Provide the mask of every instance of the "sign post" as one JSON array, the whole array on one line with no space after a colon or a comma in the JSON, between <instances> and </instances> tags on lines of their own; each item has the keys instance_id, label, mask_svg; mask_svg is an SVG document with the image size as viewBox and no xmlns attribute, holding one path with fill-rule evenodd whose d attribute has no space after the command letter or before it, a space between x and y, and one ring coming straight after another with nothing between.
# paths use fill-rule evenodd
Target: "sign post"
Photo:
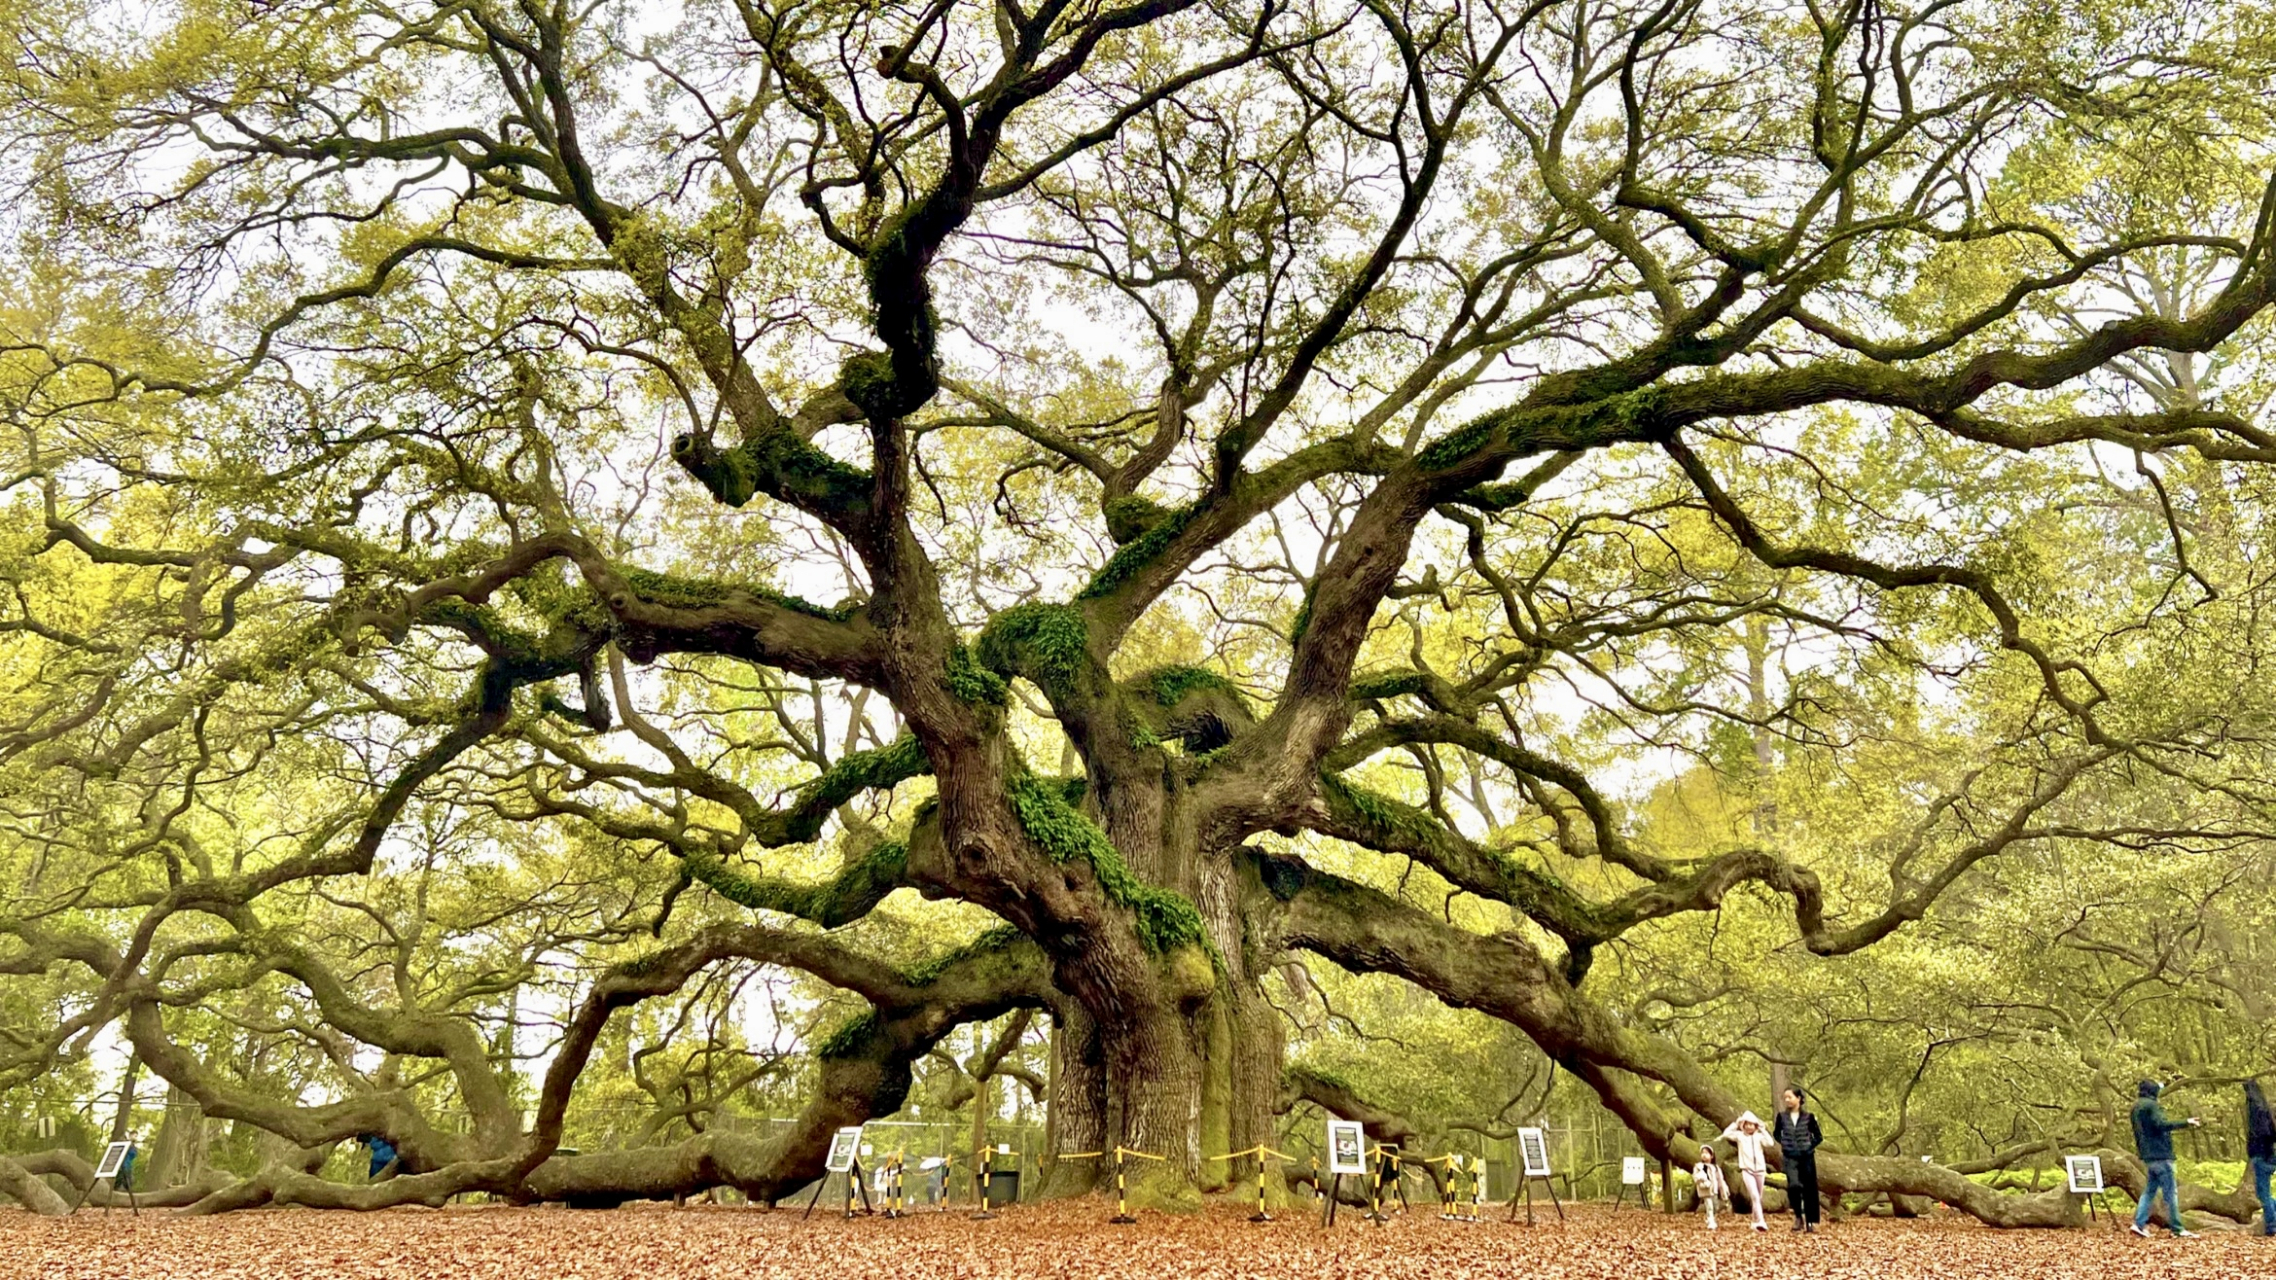
<instances>
[{"instance_id":1,"label":"sign post","mask_svg":"<svg viewBox=\"0 0 2276 1280\"><path fill-rule=\"evenodd\" d=\"M1546 1188L1561 1221L1565 1218L1553 1184L1545 1131L1538 1127L1521 1127L1517 1134L1521 1159L1520 1180L1528 1226L1535 1225L1531 1186L1538 1179ZM1510 1218L1514 1221L1518 1205L1518 1196L1512 1195Z\"/></svg>"},{"instance_id":2,"label":"sign post","mask_svg":"<svg viewBox=\"0 0 2276 1280\"><path fill-rule=\"evenodd\" d=\"M2069 1155L2064 1158L2067 1189L2070 1194L2082 1197L2085 1201L2091 1222L2097 1218L2096 1207L2105 1188L2100 1158L2094 1155Z\"/></svg>"},{"instance_id":3,"label":"sign post","mask_svg":"<svg viewBox=\"0 0 2276 1280\"><path fill-rule=\"evenodd\" d=\"M109 1182L111 1186L104 1205L104 1215L107 1219L118 1191L123 1190L127 1193L134 1216L139 1217L139 1204L132 1187L132 1161L136 1151L132 1138L108 1143L88 1187L72 1207L73 1214L84 1204L98 1183Z\"/></svg>"},{"instance_id":4,"label":"sign post","mask_svg":"<svg viewBox=\"0 0 2276 1280\"><path fill-rule=\"evenodd\" d=\"M817 1182L815 1191L802 1215L802 1220L809 1217L826 1189L830 1176L835 1173L845 1179L845 1218L853 1218L855 1199L858 1193L865 1212L874 1212L867 1188L863 1183L859 1156L862 1128L855 1126L838 1129L834 1134L826 1156L823 1177Z\"/></svg>"},{"instance_id":5,"label":"sign post","mask_svg":"<svg viewBox=\"0 0 2276 1280\"><path fill-rule=\"evenodd\" d=\"M1650 1206L1646 1189L1646 1161L1640 1156L1629 1156L1622 1159L1622 1188L1615 1202L1615 1213L1623 1206L1628 1196L1628 1188L1633 1186L1640 1207L1648 1212Z\"/></svg>"},{"instance_id":6,"label":"sign post","mask_svg":"<svg viewBox=\"0 0 2276 1280\"><path fill-rule=\"evenodd\" d=\"M1331 1181L1326 1193L1321 1225L1325 1227L1332 1226L1336 1215L1342 1177L1349 1175L1362 1175L1366 1174L1364 1129L1360 1122L1331 1119L1327 1121L1328 1170Z\"/></svg>"}]
</instances>

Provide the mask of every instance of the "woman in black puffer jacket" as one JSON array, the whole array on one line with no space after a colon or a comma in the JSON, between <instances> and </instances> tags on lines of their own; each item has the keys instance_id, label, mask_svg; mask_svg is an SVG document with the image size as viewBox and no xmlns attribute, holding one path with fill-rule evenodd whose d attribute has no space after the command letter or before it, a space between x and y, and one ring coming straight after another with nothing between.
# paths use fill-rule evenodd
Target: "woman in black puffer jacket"
<instances>
[{"instance_id":1,"label":"woman in black puffer jacket","mask_svg":"<svg viewBox=\"0 0 2276 1280\"><path fill-rule=\"evenodd\" d=\"M1813 1232L1821 1217L1815 1150L1822 1144L1822 1133L1816 1116L1804 1109L1804 1094L1799 1088L1788 1088L1783 1095L1782 1106L1775 1119L1773 1133L1781 1149L1788 1197L1796 1218L1794 1231Z\"/></svg>"}]
</instances>

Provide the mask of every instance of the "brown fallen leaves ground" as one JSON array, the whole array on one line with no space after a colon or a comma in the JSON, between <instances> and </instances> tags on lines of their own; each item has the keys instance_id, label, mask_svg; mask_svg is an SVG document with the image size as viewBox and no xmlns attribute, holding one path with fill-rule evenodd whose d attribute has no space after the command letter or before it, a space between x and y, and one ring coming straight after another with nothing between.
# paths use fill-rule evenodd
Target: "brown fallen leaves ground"
<instances>
[{"instance_id":1,"label":"brown fallen leaves ground","mask_svg":"<svg viewBox=\"0 0 2276 1280\"><path fill-rule=\"evenodd\" d=\"M326 1280L435 1280L442 1277L501 1277L513 1280L843 1277L852 1280L953 1277L1323 1278L1397 1276L1414 1280L1673 1280L1694 1277L1999 1280L2276 1276L2276 1242L2242 1232L2209 1233L2200 1240L2139 1239L2105 1226L2067 1231L1996 1232L1960 1219L1844 1221L1809 1237L1725 1229L1710 1234L1699 1218L1581 1207L1565 1225L1455 1224L1418 1211L1378 1228L1350 1213L1324 1232L1310 1215L1291 1208L1272 1224L1251 1224L1231 1205L1190 1217L1144 1216L1137 1226L1112 1226L1096 1200L1007 1209L991 1222L927 1211L899 1221L741 1208L644 1206L611 1211L478 1207L354 1214L298 1210L251 1211L200 1219L86 1210L66 1221L0 1209L0 1276L161 1280L190 1277L322 1277Z\"/></svg>"}]
</instances>

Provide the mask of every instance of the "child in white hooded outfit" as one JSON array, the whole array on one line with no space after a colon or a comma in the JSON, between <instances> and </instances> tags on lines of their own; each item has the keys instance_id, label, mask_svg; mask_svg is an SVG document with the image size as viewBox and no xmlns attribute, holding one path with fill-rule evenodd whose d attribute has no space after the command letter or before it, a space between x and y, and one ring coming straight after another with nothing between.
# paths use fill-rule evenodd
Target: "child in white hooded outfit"
<instances>
[{"instance_id":1,"label":"child in white hooded outfit","mask_svg":"<svg viewBox=\"0 0 2276 1280\"><path fill-rule=\"evenodd\" d=\"M1721 1135L1735 1144L1737 1151L1737 1161L1742 1181L1747 1186L1753 1217L1752 1227L1758 1231L1768 1231L1763 1215L1763 1197L1767 1175L1766 1151L1774 1144L1774 1140L1754 1113L1747 1111Z\"/></svg>"},{"instance_id":2,"label":"child in white hooded outfit","mask_svg":"<svg viewBox=\"0 0 2276 1280\"><path fill-rule=\"evenodd\" d=\"M1708 1230L1717 1229L1716 1211L1719 1203L1728 1201L1729 1189L1713 1148L1702 1145L1699 1158L1692 1171L1695 1189L1705 1210Z\"/></svg>"}]
</instances>

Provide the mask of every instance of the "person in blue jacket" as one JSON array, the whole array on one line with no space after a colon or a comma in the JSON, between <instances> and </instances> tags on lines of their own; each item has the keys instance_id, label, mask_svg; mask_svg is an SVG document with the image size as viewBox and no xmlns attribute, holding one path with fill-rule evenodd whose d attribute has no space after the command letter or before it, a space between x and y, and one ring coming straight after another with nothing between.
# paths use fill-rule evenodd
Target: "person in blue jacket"
<instances>
[{"instance_id":1,"label":"person in blue jacket","mask_svg":"<svg viewBox=\"0 0 2276 1280\"><path fill-rule=\"evenodd\" d=\"M2276 1195L2272 1195L2271 1183L2276 1174L2276 1119L2258 1081L2245 1081L2247 1151L2256 1194L2262 1213L2262 1235L2276 1237Z\"/></svg>"},{"instance_id":2,"label":"person in blue jacket","mask_svg":"<svg viewBox=\"0 0 2276 1280\"><path fill-rule=\"evenodd\" d=\"M2167 1201L2169 1223L2175 1237L2195 1237L2183 1224L2175 1172L2175 1155L2171 1134L2179 1129L2195 1127L2201 1122L2194 1116L2180 1121L2168 1119L2158 1100L2162 1085L2146 1080L2139 1082L2137 1100L2131 1111L2131 1122L2137 1153L2145 1165L2147 1180L2131 1229L2135 1235L2148 1237L2148 1222L2161 1190Z\"/></svg>"},{"instance_id":3,"label":"person in blue jacket","mask_svg":"<svg viewBox=\"0 0 2276 1280\"><path fill-rule=\"evenodd\" d=\"M396 1172L399 1159L396 1149L386 1138L377 1134L367 1133L358 1136L358 1142L368 1150L368 1181L375 1182L380 1181Z\"/></svg>"}]
</instances>

